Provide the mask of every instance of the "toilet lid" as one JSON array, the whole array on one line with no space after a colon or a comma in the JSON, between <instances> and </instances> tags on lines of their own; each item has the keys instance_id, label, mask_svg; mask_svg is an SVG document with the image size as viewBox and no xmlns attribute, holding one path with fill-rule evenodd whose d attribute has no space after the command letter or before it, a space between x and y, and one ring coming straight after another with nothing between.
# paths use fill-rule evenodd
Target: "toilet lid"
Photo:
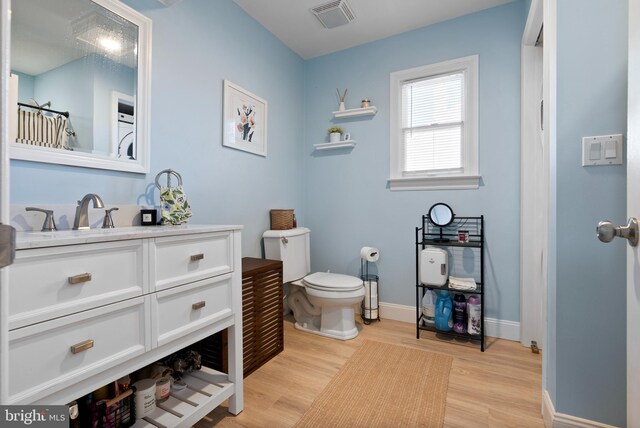
<instances>
[{"instance_id":1,"label":"toilet lid","mask_svg":"<svg viewBox=\"0 0 640 428\"><path fill-rule=\"evenodd\" d=\"M320 290L354 291L362 287L363 287L363 281L359 278L347 275L323 272L317 272L303 278L304 283L308 287Z\"/></svg>"}]
</instances>

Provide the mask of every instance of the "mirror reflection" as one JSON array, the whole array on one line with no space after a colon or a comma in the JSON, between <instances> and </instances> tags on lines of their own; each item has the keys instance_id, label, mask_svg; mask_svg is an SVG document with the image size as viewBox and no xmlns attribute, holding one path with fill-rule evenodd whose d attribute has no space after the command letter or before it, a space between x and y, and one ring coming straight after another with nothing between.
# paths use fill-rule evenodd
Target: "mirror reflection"
<instances>
[{"instance_id":1,"label":"mirror reflection","mask_svg":"<svg viewBox=\"0 0 640 428\"><path fill-rule=\"evenodd\" d=\"M454 214L450 206L444 203L438 203L433 205L430 209L428 214L431 222L435 225L441 227L445 227L452 223L454 218Z\"/></svg>"},{"instance_id":2,"label":"mirror reflection","mask_svg":"<svg viewBox=\"0 0 640 428\"><path fill-rule=\"evenodd\" d=\"M14 108L10 109L10 138L18 144L44 150L87 153L127 161L138 159L136 136L136 106L138 55L138 26L94 2L89 0L13 0L12 5L10 103Z\"/></svg>"}]
</instances>

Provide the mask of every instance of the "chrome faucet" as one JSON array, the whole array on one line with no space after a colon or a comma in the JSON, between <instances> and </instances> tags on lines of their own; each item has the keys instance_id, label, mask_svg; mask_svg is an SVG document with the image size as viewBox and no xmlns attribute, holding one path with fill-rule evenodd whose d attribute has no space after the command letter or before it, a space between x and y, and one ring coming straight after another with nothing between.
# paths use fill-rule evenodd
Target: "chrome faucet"
<instances>
[{"instance_id":1,"label":"chrome faucet","mask_svg":"<svg viewBox=\"0 0 640 428\"><path fill-rule=\"evenodd\" d=\"M93 208L103 208L104 206L103 202L99 196L95 194L86 194L81 201L78 201L78 205L76 209L76 213L74 221L74 225L73 230L79 230L90 229L88 217L88 206L90 201L93 201Z\"/></svg>"}]
</instances>

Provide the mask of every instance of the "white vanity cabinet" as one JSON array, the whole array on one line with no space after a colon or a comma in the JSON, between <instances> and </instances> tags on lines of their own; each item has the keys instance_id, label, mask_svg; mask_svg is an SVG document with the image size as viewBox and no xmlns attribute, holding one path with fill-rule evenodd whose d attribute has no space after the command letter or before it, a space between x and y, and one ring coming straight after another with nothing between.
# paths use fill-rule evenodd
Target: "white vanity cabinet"
<instances>
[{"instance_id":1,"label":"white vanity cabinet","mask_svg":"<svg viewBox=\"0 0 640 428\"><path fill-rule=\"evenodd\" d=\"M15 263L10 269L9 300L9 326L11 330L62 316L131 298L148 293L148 267L147 242L138 239L112 242L72 245L38 248L17 251Z\"/></svg>"},{"instance_id":2,"label":"white vanity cabinet","mask_svg":"<svg viewBox=\"0 0 640 428\"><path fill-rule=\"evenodd\" d=\"M9 269L8 314L2 314L9 329L8 372L1 377L8 382L8 395L2 404L65 404L223 329L229 328L229 374L221 373L205 368L188 376L186 380L193 387L162 404L169 412L159 409L148 418L166 426L191 426L223 401L230 398L229 411L237 415L242 409L242 334L240 226L198 226L186 225L169 227L133 227L107 230L18 233L16 261ZM142 419L135 426L146 426Z\"/></svg>"}]
</instances>

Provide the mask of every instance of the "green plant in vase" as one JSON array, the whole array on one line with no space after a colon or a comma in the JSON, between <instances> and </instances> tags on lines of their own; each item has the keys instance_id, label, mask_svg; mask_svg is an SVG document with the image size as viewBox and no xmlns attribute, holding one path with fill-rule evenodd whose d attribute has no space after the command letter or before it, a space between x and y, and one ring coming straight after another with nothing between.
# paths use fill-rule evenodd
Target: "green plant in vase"
<instances>
[{"instance_id":1,"label":"green plant in vase","mask_svg":"<svg viewBox=\"0 0 640 428\"><path fill-rule=\"evenodd\" d=\"M329 139L330 143L335 143L339 142L344 131L341 127L337 126L333 126L327 129L327 131L329 135Z\"/></svg>"}]
</instances>

